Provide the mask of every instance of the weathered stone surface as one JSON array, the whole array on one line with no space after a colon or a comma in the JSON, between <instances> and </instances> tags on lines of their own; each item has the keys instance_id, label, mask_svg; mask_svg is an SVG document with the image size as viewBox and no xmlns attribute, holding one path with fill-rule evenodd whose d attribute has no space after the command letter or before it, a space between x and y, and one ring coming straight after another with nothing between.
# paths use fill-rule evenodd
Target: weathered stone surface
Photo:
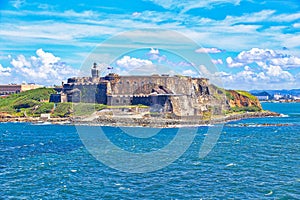
<instances>
[{"instance_id":1,"label":"weathered stone surface","mask_svg":"<svg viewBox=\"0 0 300 200\"><path fill-rule=\"evenodd\" d=\"M199 116L203 119L208 119L213 115L222 115L226 111L233 107L258 107L261 111L261 106L258 100L250 98L234 91L229 91L231 98L226 97L226 91L213 85L209 84L209 80L205 78L194 78L186 76L151 75L149 76L122 76L112 73L104 77L99 77L95 68L92 68L92 77L86 77L70 78L63 88L62 93L62 97L65 95L68 102L74 102L97 103L110 105L114 106L135 105L141 104L150 106L150 112L155 112L170 113L178 117L189 116Z\"/></svg>"}]
</instances>

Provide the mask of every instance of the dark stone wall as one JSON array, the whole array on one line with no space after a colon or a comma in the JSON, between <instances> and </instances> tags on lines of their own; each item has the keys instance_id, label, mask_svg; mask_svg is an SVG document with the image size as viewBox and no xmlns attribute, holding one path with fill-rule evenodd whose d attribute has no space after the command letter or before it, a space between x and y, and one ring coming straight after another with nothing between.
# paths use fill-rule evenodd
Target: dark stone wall
<instances>
[{"instance_id":1,"label":"dark stone wall","mask_svg":"<svg viewBox=\"0 0 300 200\"><path fill-rule=\"evenodd\" d=\"M61 102L61 94L51 94L50 97L49 102L52 102L57 103Z\"/></svg>"},{"instance_id":2,"label":"dark stone wall","mask_svg":"<svg viewBox=\"0 0 300 200\"><path fill-rule=\"evenodd\" d=\"M107 104L107 83L101 83L97 85L96 90L95 96L96 102L96 103L103 104Z\"/></svg>"},{"instance_id":3,"label":"dark stone wall","mask_svg":"<svg viewBox=\"0 0 300 200\"><path fill-rule=\"evenodd\" d=\"M68 79L68 83L63 85L63 93L67 94L67 101L91 103L97 103L111 105L136 105L141 104L149 106L153 106L156 105L163 108L164 112L172 112L176 115L181 116L200 115L208 110L210 93L208 79L202 78L194 78L183 76L120 76L116 74L107 75L109 76L96 78L88 77L72 78Z\"/></svg>"}]
</instances>

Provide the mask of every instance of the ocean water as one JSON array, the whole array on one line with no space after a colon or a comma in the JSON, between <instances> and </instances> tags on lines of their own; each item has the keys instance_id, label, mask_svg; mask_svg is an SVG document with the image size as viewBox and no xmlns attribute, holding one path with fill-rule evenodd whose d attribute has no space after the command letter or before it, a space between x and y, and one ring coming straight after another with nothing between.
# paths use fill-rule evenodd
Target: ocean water
<instances>
[{"instance_id":1,"label":"ocean water","mask_svg":"<svg viewBox=\"0 0 300 200\"><path fill-rule=\"evenodd\" d=\"M207 134L208 127L199 127L192 144L182 156L168 166L158 170L146 173L127 173L113 169L94 158L84 146L74 126L56 125L36 125L28 123L0 123L0 199L300 199L300 103L294 103L287 104L281 103L264 103L263 108L285 114L283 117L240 120L225 125L216 144L210 153L205 158L199 158L199 149ZM178 129L164 129L159 133L148 138L136 137L122 133L121 129L116 127L104 127L105 132L108 138L119 147L127 151L143 153L158 150L167 145L176 135ZM256 126L263 123L271 124L278 123L286 126Z\"/></svg>"}]
</instances>

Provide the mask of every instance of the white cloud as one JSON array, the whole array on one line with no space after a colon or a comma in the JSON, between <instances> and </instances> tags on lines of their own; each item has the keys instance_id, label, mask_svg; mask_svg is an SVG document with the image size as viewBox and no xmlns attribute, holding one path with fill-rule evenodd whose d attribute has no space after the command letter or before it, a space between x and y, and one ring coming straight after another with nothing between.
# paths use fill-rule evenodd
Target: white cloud
<instances>
[{"instance_id":1,"label":"white cloud","mask_svg":"<svg viewBox=\"0 0 300 200\"><path fill-rule=\"evenodd\" d=\"M266 74L267 75L268 75L272 81L276 82L289 81L293 81L294 79L293 75L287 71L284 71L280 66L276 66L272 65L267 69Z\"/></svg>"},{"instance_id":2,"label":"white cloud","mask_svg":"<svg viewBox=\"0 0 300 200\"><path fill-rule=\"evenodd\" d=\"M284 22L290 22L300 19L300 12L297 13L283 14L282 14L270 17L272 18L268 20L271 20L269 21Z\"/></svg>"},{"instance_id":3,"label":"white cloud","mask_svg":"<svg viewBox=\"0 0 300 200\"><path fill-rule=\"evenodd\" d=\"M0 77L5 76L10 76L11 74L11 68L7 67L6 68L4 67L0 64Z\"/></svg>"},{"instance_id":4,"label":"white cloud","mask_svg":"<svg viewBox=\"0 0 300 200\"><path fill-rule=\"evenodd\" d=\"M166 55L161 55L158 49L151 48L149 52L147 54L148 58L153 61L156 61L160 64L164 64L170 67L188 67L193 66L193 63L188 62L184 60L176 62L171 61L173 60L168 59Z\"/></svg>"},{"instance_id":5,"label":"white cloud","mask_svg":"<svg viewBox=\"0 0 300 200\"><path fill-rule=\"evenodd\" d=\"M271 49L265 49L253 48L248 51L243 51L238 54L235 58L227 57L226 62L229 67L238 67L240 70L242 66L243 68L242 70L236 73L229 73L226 77L216 74L218 76L231 88L244 87L244 89L248 89L277 88L279 89L291 87L300 87L296 77L289 71L296 67L300 67L300 58L290 55L285 54Z\"/></svg>"},{"instance_id":6,"label":"white cloud","mask_svg":"<svg viewBox=\"0 0 300 200\"><path fill-rule=\"evenodd\" d=\"M195 52L200 53L205 53L214 54L223 52L224 51L217 48L198 48L200 49L196 49Z\"/></svg>"},{"instance_id":7,"label":"white cloud","mask_svg":"<svg viewBox=\"0 0 300 200\"><path fill-rule=\"evenodd\" d=\"M229 67L240 67L244 65L244 64L237 61L234 61L232 57L228 57L227 56L226 61Z\"/></svg>"},{"instance_id":8,"label":"white cloud","mask_svg":"<svg viewBox=\"0 0 300 200\"><path fill-rule=\"evenodd\" d=\"M25 0L13 0L15 1L11 1L13 7L17 8L18 9L25 4Z\"/></svg>"},{"instance_id":9,"label":"white cloud","mask_svg":"<svg viewBox=\"0 0 300 200\"><path fill-rule=\"evenodd\" d=\"M197 8L210 8L216 5L221 4L228 3L232 4L237 5L240 3L240 0L207 0L203 1L193 0L188 1L182 0L149 0L156 4L161 6L167 9L174 10L181 10L181 12L186 12L192 9Z\"/></svg>"},{"instance_id":10,"label":"white cloud","mask_svg":"<svg viewBox=\"0 0 300 200\"><path fill-rule=\"evenodd\" d=\"M100 16L100 13L89 10L86 10L81 12L77 12L73 10L66 10L62 12L52 11L43 11L39 10L39 11L26 10L22 10L22 12L10 11L3 11L4 14L20 16L29 16L27 15L36 16L44 16L61 17L69 19L75 18L82 19L94 19ZM15 4L21 6L26 1L20 0L15 1L20 3Z\"/></svg>"},{"instance_id":11,"label":"white cloud","mask_svg":"<svg viewBox=\"0 0 300 200\"><path fill-rule=\"evenodd\" d=\"M255 63L261 67L263 67L273 65L277 65L283 68L300 67L300 58L292 55L289 55L278 52L274 50L266 49L252 48L251 50L247 51L243 51L239 53L236 57L237 58L227 57L226 61L229 67L240 67L253 63Z\"/></svg>"},{"instance_id":12,"label":"white cloud","mask_svg":"<svg viewBox=\"0 0 300 200\"><path fill-rule=\"evenodd\" d=\"M151 48L150 52L148 53L153 54L159 54L159 50L157 49Z\"/></svg>"},{"instance_id":13,"label":"white cloud","mask_svg":"<svg viewBox=\"0 0 300 200\"><path fill-rule=\"evenodd\" d=\"M223 64L223 63L222 59L212 59L212 63L216 65L217 64Z\"/></svg>"},{"instance_id":14,"label":"white cloud","mask_svg":"<svg viewBox=\"0 0 300 200\"><path fill-rule=\"evenodd\" d=\"M241 89L249 90L254 89L268 89L272 88L276 89L280 89L296 87L300 86L297 81L297 77L292 75L291 73L283 69L279 66L270 65L260 69L254 68L249 67L251 66L245 66L243 70L236 73L218 72L214 74L215 78L220 78L222 82L226 88Z\"/></svg>"},{"instance_id":15,"label":"white cloud","mask_svg":"<svg viewBox=\"0 0 300 200\"><path fill-rule=\"evenodd\" d=\"M135 12L131 14L133 15L131 16L136 17L138 17L142 14L139 12Z\"/></svg>"},{"instance_id":16,"label":"white cloud","mask_svg":"<svg viewBox=\"0 0 300 200\"><path fill-rule=\"evenodd\" d=\"M117 66L121 68L125 68L126 69L131 70L135 68L140 68L147 65L151 65L153 64L152 61L148 60L141 59L137 58L135 58L128 56L123 56L122 58L116 61Z\"/></svg>"},{"instance_id":17,"label":"white cloud","mask_svg":"<svg viewBox=\"0 0 300 200\"><path fill-rule=\"evenodd\" d=\"M217 20L181 13L170 11L165 12L149 11L138 12L123 14L110 14L88 10L81 12L76 12L72 10L68 10L63 12L37 11L26 11L22 12L8 11L3 11L2 16L10 17L14 19L14 25L3 23L0 31L0 35L8 40L10 45L17 40L19 44L23 43L27 44L31 42L47 44L48 42L55 43L71 44L75 46L95 46L97 42L88 39L91 37L95 37L99 38L99 42L112 35L134 28L162 28L176 30L186 35L190 38L206 46L217 46L223 49L232 50L238 50L245 49L256 46L259 41L261 46L271 48L278 48L278 46L285 46L289 48L299 46L299 38L292 34L287 34L283 32L283 25L280 29L276 22L273 27L278 28L273 31L258 30L262 27L261 22L276 21L279 15L273 10L264 10L254 13L246 13L240 16L228 16L222 20ZM183 10L193 5L198 6L214 5L220 3L239 3L239 0L224 0L202 1L197 5L192 1L181 1L169 0L160 2L165 6L177 10ZM49 23L49 21L43 21L27 22L22 20L22 16L53 16L65 18L64 22L56 23ZM287 14L280 17L283 19L294 19L298 15ZM187 21L196 26L185 26ZM287 28L293 25L285 24ZM156 3L160 4L159 0L155 0ZM22 39L18 36L22 33ZM91 42L82 42L82 40Z\"/></svg>"},{"instance_id":18,"label":"white cloud","mask_svg":"<svg viewBox=\"0 0 300 200\"><path fill-rule=\"evenodd\" d=\"M292 25L294 26L292 27L296 28L300 28L300 23L296 23Z\"/></svg>"},{"instance_id":19,"label":"white cloud","mask_svg":"<svg viewBox=\"0 0 300 200\"><path fill-rule=\"evenodd\" d=\"M18 77L20 82L24 81L29 82L35 82L41 84L56 84L72 76L75 76L78 72L78 71L67 65L63 62L60 62L60 58L55 56L51 53L43 51L41 48L36 51L36 56L31 56L28 60L24 55L20 55L16 58L12 59L11 63L12 67L11 72L12 70L14 76Z\"/></svg>"},{"instance_id":20,"label":"white cloud","mask_svg":"<svg viewBox=\"0 0 300 200\"><path fill-rule=\"evenodd\" d=\"M198 74L198 73L190 69L186 70L185 69L182 73L182 75L190 76L194 76Z\"/></svg>"}]
</instances>

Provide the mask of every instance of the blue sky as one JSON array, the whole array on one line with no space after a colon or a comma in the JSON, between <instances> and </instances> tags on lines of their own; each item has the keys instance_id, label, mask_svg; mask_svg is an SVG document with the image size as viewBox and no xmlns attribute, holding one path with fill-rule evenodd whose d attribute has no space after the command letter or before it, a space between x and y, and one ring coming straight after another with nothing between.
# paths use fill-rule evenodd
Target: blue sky
<instances>
[{"instance_id":1,"label":"blue sky","mask_svg":"<svg viewBox=\"0 0 300 200\"><path fill-rule=\"evenodd\" d=\"M113 72L128 74L138 71L137 67L147 73L159 73L182 74L194 76L205 76L211 79L221 81L224 87L236 89L283 89L300 88L300 5L298 1L270 0L266 1L246 0L208 0L204 1L162 0L141 0L123 1L119 0L83 1L62 1L54 0L50 2L43 0L32 1L26 0L6 1L0 0L0 84L7 83L35 82L41 84L49 85L58 84L72 76L76 76L83 66L92 63L93 59L100 62L110 62L105 64L114 66ZM126 41L126 37L120 37L125 41L119 41L118 46L114 49L110 47L114 37L123 33L146 28L151 28L175 31L197 43L199 47L191 46L190 53L184 52L181 37L171 39L168 35L154 35L148 34L148 38L144 35L143 43L131 42ZM190 60L196 60L204 54L208 54L211 62L217 67L212 71L210 65L205 63L189 63ZM142 36L133 34L130 39L134 41L136 37ZM114 59L104 59L109 55L114 55ZM94 53L101 48L101 54ZM116 54L116 49L124 54ZM149 36L158 38L152 41ZM127 54L119 49L128 50Z\"/></svg>"}]
</instances>

